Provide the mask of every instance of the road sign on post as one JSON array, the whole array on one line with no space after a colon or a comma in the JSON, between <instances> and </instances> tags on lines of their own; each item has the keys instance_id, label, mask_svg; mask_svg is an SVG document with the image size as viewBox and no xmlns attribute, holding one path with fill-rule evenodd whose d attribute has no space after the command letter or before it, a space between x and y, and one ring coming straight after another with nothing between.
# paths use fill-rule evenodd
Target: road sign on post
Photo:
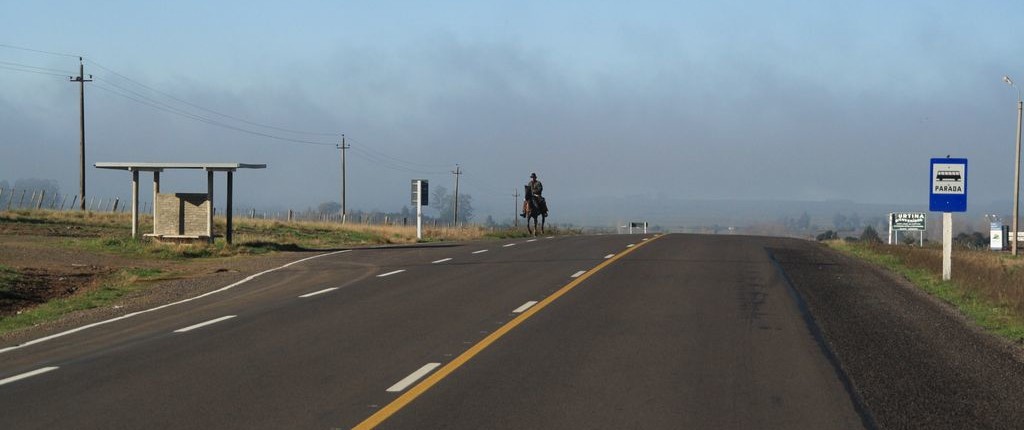
<instances>
[{"instance_id":1,"label":"road sign on post","mask_svg":"<svg viewBox=\"0 0 1024 430\"><path fill-rule=\"evenodd\" d=\"M889 228L889 244L899 243L898 233L901 231L918 231L921 245L923 247L923 235L926 230L927 213L921 212L896 212L890 213Z\"/></svg>"},{"instance_id":2,"label":"road sign on post","mask_svg":"<svg viewBox=\"0 0 1024 430\"><path fill-rule=\"evenodd\" d=\"M417 239L422 240L422 207L428 205L428 181L424 179L414 179L411 181L412 195L412 203L416 209L416 215Z\"/></svg>"},{"instance_id":3,"label":"road sign on post","mask_svg":"<svg viewBox=\"0 0 1024 430\"><path fill-rule=\"evenodd\" d=\"M930 165L930 210L936 212L943 212L943 280L949 280L951 276L952 229L952 212L967 212L967 170L968 160L964 158L932 158Z\"/></svg>"}]
</instances>

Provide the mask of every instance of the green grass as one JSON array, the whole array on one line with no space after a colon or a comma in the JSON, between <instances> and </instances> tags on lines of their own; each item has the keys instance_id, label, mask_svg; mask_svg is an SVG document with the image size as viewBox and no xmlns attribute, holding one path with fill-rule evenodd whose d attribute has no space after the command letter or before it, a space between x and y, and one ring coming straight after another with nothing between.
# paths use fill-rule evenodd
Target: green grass
<instances>
[{"instance_id":1,"label":"green grass","mask_svg":"<svg viewBox=\"0 0 1024 430\"><path fill-rule=\"evenodd\" d=\"M13 283L20 277L19 273L13 269L2 265L0 265L0 292L9 292Z\"/></svg>"},{"instance_id":2,"label":"green grass","mask_svg":"<svg viewBox=\"0 0 1024 430\"><path fill-rule=\"evenodd\" d=\"M881 266L903 277L924 291L954 306L971 321L990 332L1018 343L1024 343L1024 317L1017 306L995 297L987 297L983 293L988 286L975 284L982 278L975 276L964 276L957 280L943 281L940 273L921 267L911 267L900 257L885 252L888 248L884 246L850 242L835 241L828 245L847 254ZM1007 270L1010 275L1017 271L1015 266ZM993 259L1006 258L994 254Z\"/></svg>"},{"instance_id":3,"label":"green grass","mask_svg":"<svg viewBox=\"0 0 1024 430\"><path fill-rule=\"evenodd\" d=\"M0 333L3 333L47 322L56 320L65 315L78 311L111 305L129 293L145 288L146 281L156 280L164 274L158 269L130 268L119 271L105 280L100 287L84 294L80 294L65 298L55 299L12 316L0 318Z\"/></svg>"}]
</instances>

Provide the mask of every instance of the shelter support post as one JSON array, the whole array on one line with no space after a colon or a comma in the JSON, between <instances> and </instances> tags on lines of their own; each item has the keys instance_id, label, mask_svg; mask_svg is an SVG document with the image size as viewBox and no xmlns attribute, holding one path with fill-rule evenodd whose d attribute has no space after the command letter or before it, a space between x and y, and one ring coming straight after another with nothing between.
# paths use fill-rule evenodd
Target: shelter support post
<instances>
[{"instance_id":1,"label":"shelter support post","mask_svg":"<svg viewBox=\"0 0 1024 430\"><path fill-rule=\"evenodd\" d=\"M227 183L226 206L226 231L225 235L227 244L232 244L233 240L233 203L232 205L233 197L233 171L228 170L227 173Z\"/></svg>"},{"instance_id":2,"label":"shelter support post","mask_svg":"<svg viewBox=\"0 0 1024 430\"><path fill-rule=\"evenodd\" d=\"M132 229L132 238L138 239L139 235L139 171L132 169L132 201L131 205Z\"/></svg>"},{"instance_id":3,"label":"shelter support post","mask_svg":"<svg viewBox=\"0 0 1024 430\"><path fill-rule=\"evenodd\" d=\"M208 181L207 196L208 200L207 233L210 244L214 243L213 228L214 206L214 170L207 170L207 183Z\"/></svg>"},{"instance_id":4,"label":"shelter support post","mask_svg":"<svg viewBox=\"0 0 1024 430\"><path fill-rule=\"evenodd\" d=\"M153 173L153 186L152 209L152 213L154 229L154 233L158 224L157 217L157 196L160 191L160 171L156 169Z\"/></svg>"}]
</instances>

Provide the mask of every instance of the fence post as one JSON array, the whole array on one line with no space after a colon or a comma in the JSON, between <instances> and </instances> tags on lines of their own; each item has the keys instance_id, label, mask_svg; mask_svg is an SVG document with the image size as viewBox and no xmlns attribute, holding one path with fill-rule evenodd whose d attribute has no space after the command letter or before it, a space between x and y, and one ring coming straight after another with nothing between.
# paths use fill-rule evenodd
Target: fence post
<instances>
[{"instance_id":1,"label":"fence post","mask_svg":"<svg viewBox=\"0 0 1024 430\"><path fill-rule=\"evenodd\" d=\"M4 192L4 188L0 187L0 204L2 204Z\"/></svg>"},{"instance_id":2,"label":"fence post","mask_svg":"<svg viewBox=\"0 0 1024 430\"><path fill-rule=\"evenodd\" d=\"M24 198L27 192L27 190L23 190L23 192L19 201L18 209L20 209L24 206L23 205Z\"/></svg>"},{"instance_id":3,"label":"fence post","mask_svg":"<svg viewBox=\"0 0 1024 430\"><path fill-rule=\"evenodd\" d=\"M66 194L64 194L62 198L60 209L60 211L63 211L65 206L66 200Z\"/></svg>"},{"instance_id":4,"label":"fence post","mask_svg":"<svg viewBox=\"0 0 1024 430\"><path fill-rule=\"evenodd\" d=\"M41 209L43 201L45 198L45 190L41 190L40 193L38 202L36 206L36 210L37 210Z\"/></svg>"},{"instance_id":5,"label":"fence post","mask_svg":"<svg viewBox=\"0 0 1024 430\"><path fill-rule=\"evenodd\" d=\"M78 196L77 194L73 196L73 200L71 205L70 208L74 208L77 201ZM62 210L63 208L63 203L62 205Z\"/></svg>"},{"instance_id":6,"label":"fence post","mask_svg":"<svg viewBox=\"0 0 1024 430\"><path fill-rule=\"evenodd\" d=\"M290 208L288 211L287 217L287 221L289 222L292 222L293 218L293 212Z\"/></svg>"}]
</instances>

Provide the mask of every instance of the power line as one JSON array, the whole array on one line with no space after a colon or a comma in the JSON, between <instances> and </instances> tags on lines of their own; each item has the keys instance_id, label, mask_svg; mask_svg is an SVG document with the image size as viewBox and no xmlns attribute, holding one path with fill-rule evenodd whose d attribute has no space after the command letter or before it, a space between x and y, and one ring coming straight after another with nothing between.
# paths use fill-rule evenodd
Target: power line
<instances>
[{"instance_id":1,"label":"power line","mask_svg":"<svg viewBox=\"0 0 1024 430\"><path fill-rule=\"evenodd\" d=\"M62 76L67 76L73 73L65 70L55 69L42 67L23 64L3 61L0 61L0 65L4 65L11 66L28 69L50 72L54 73L58 73Z\"/></svg>"},{"instance_id":2,"label":"power line","mask_svg":"<svg viewBox=\"0 0 1024 430\"><path fill-rule=\"evenodd\" d=\"M323 146L333 146L336 144L330 143L284 137L242 128L207 118L200 115L188 112L174 107L129 89L124 88L105 80L101 81L117 89L116 90L100 85L96 85L96 88L112 93L138 103L166 112L211 125L244 133L277 140L289 142Z\"/></svg>"},{"instance_id":3,"label":"power line","mask_svg":"<svg viewBox=\"0 0 1024 430\"><path fill-rule=\"evenodd\" d=\"M67 74L61 74L41 71L31 70L25 69L9 66L0 65L0 69L15 71L42 75L55 76L59 77L64 78L68 76Z\"/></svg>"},{"instance_id":4,"label":"power line","mask_svg":"<svg viewBox=\"0 0 1024 430\"><path fill-rule=\"evenodd\" d=\"M319 136L336 136L340 133L334 132L313 132L297 130L264 124L251 121L235 116L216 111L187 101L139 82L115 71L100 64L94 60L86 58L91 64L104 70L120 78L153 92L175 101L206 112L254 126L292 133Z\"/></svg>"},{"instance_id":5,"label":"power line","mask_svg":"<svg viewBox=\"0 0 1024 430\"><path fill-rule=\"evenodd\" d=\"M38 53L47 54L57 56L76 58L80 58L82 56L71 54L54 52L18 46L7 44L0 44L0 47L5 48Z\"/></svg>"}]
</instances>

